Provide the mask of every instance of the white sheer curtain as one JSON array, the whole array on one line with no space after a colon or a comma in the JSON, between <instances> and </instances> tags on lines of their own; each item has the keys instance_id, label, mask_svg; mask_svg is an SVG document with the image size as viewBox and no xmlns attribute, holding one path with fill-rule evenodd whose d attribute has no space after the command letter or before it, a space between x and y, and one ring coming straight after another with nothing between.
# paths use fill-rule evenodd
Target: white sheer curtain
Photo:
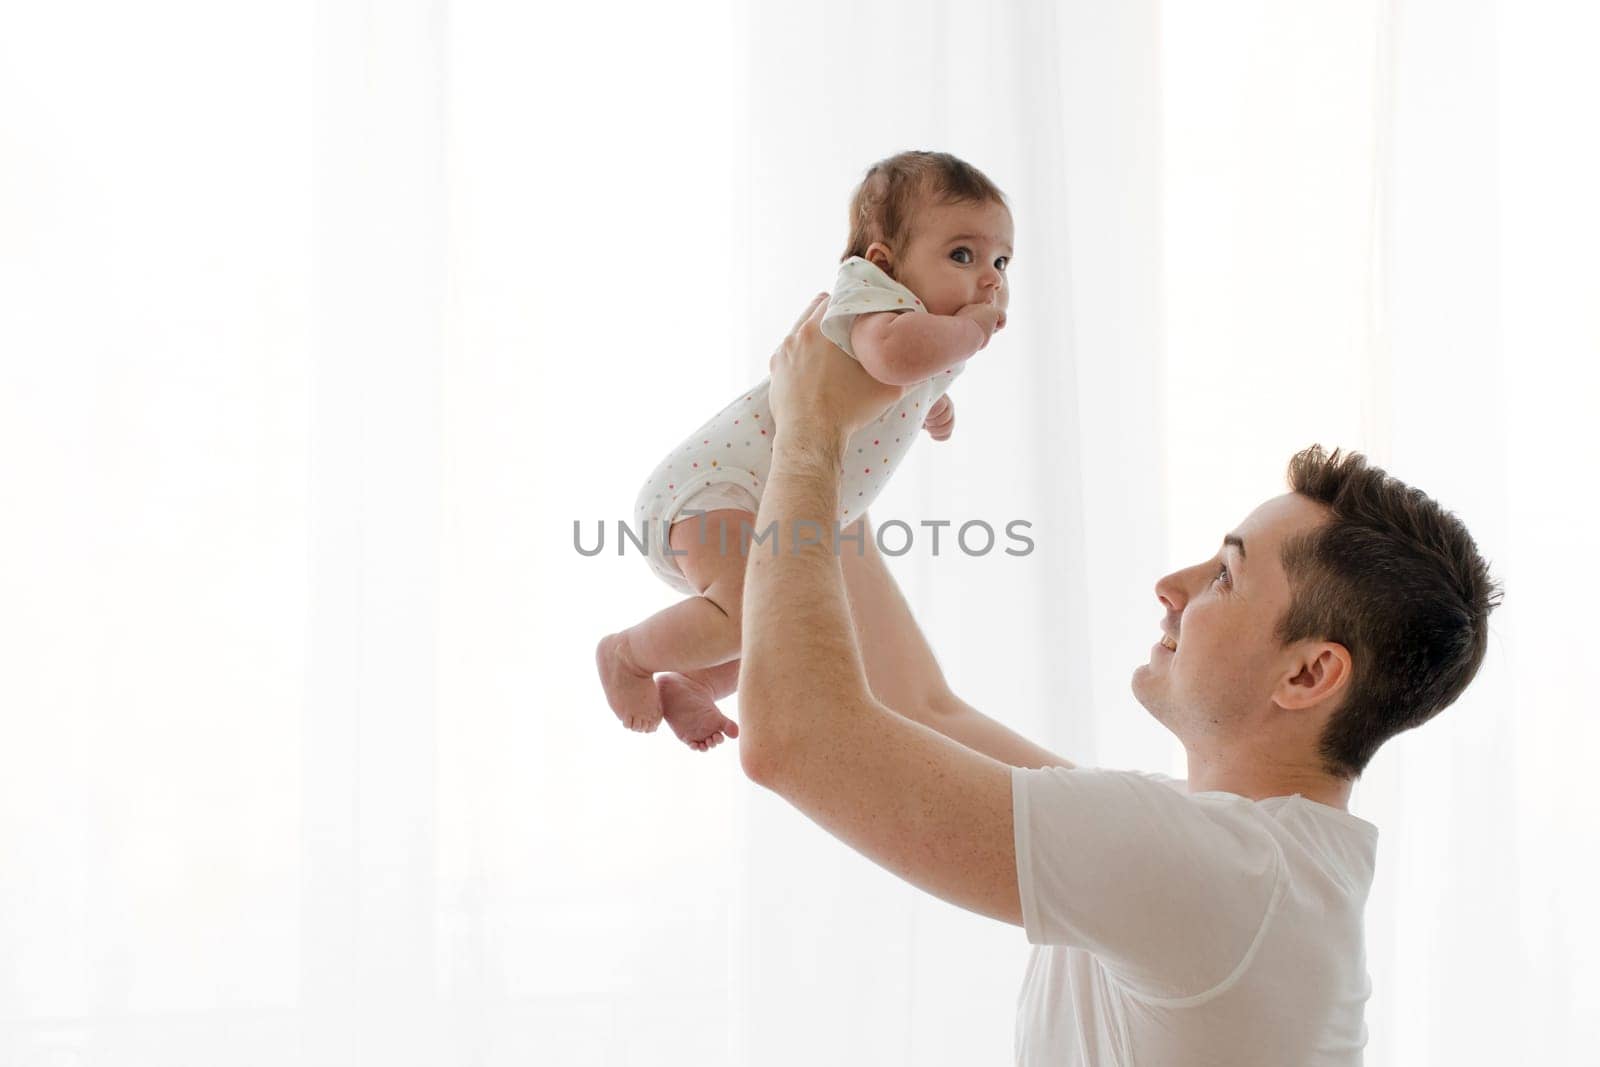
<instances>
[{"instance_id":1,"label":"white sheer curtain","mask_svg":"<svg viewBox=\"0 0 1600 1067\"><path fill-rule=\"evenodd\" d=\"M1600 1041L1589 1005L1600 989L1592 948L1600 942L1594 911L1600 812L1582 762L1597 732L1582 671L1585 600L1581 576L1600 512L1587 488L1600 453L1586 424L1600 391L1596 368L1599 212L1589 191L1600 183L1597 139L1577 133L1600 84L1583 51L1600 34L1600 19L1590 5L1414 2L1165 4L1163 15L1164 184L1170 480L1174 538L1192 557L1264 493L1289 450L1314 438L1356 447L1460 514L1506 587L1505 606L1492 617L1489 657L1471 691L1437 720L1386 745L1357 786L1352 810L1380 826L1378 870L1368 910L1370 1064L1577 1063Z\"/></svg>"},{"instance_id":2,"label":"white sheer curtain","mask_svg":"<svg viewBox=\"0 0 1600 1067\"><path fill-rule=\"evenodd\" d=\"M1399 470L1462 510L1507 584L1505 607L1494 621L1489 663L1462 705L1377 758L1363 799L1386 833L1371 913L1376 981L1388 989L1371 1016L1385 1063L1580 1062L1600 1043L1592 1005L1600 995L1600 924L1591 905L1600 893L1600 808L1584 766L1600 735L1582 669L1586 656L1585 558L1594 555L1600 508L1589 489L1600 453L1590 426L1600 393L1600 269L1593 251L1600 242L1600 140L1582 133L1587 102L1600 99L1600 78L1586 51L1600 36L1600 11L1592 5L1474 3L1399 4L1392 25L1392 101L1380 321L1373 386L1386 408L1376 440Z\"/></svg>"},{"instance_id":3,"label":"white sheer curtain","mask_svg":"<svg viewBox=\"0 0 1600 1067\"><path fill-rule=\"evenodd\" d=\"M1459 511L1508 585L1485 673L1460 706L1378 755L1353 804L1384 831L1370 919L1372 1064L1565 1062L1600 1038L1578 1006L1596 999L1595 804L1580 774L1597 730L1582 677L1583 585L1566 574L1592 548L1595 385L1597 148L1571 125L1600 91L1583 50L1599 28L1587 9L1547 4L1015 4L983 14L953 3L550 7L479 2L228 6L166 2L8 7L0 15L0 478L10 510L0 542L0 1064L731 1064L1005 1062L1025 947L1021 934L915 893L741 778L732 744L705 755L618 727L592 678L593 641L672 600L614 529L659 450L764 372L767 353L838 259L847 191L868 162L904 147L941 146L977 162L1013 196L1018 228L1013 323L958 386L955 438L921 445L873 513L917 528L913 549L891 564L959 693L997 718L1081 762L1181 771L1176 746L1127 695L1158 614L1150 586L1280 486L1288 453L1314 439L1361 448ZM1032 522L1033 554L963 556L950 531L966 520ZM610 528L601 556L574 550L573 523ZM938 556L920 523L946 520Z\"/></svg>"}]
</instances>

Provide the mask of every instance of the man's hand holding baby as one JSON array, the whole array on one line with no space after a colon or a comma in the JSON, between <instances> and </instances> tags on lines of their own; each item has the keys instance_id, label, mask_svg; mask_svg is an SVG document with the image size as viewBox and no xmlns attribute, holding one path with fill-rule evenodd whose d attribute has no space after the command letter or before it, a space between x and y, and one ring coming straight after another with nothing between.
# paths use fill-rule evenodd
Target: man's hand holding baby
<instances>
[{"instance_id":1,"label":"man's hand holding baby","mask_svg":"<svg viewBox=\"0 0 1600 1067\"><path fill-rule=\"evenodd\" d=\"M842 448L849 435L885 411L904 394L904 387L878 381L856 360L851 358L823 335L820 326L827 304L827 294L821 294L808 306L807 311L770 360L771 381L768 398L779 439L798 433L817 434L834 451Z\"/></svg>"}]
</instances>

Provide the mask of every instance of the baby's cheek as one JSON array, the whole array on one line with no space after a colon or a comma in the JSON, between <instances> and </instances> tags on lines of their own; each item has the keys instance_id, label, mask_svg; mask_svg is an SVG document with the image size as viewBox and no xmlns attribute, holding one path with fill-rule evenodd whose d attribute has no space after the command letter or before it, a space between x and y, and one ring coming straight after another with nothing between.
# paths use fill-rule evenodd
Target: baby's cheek
<instances>
[{"instance_id":1,"label":"baby's cheek","mask_svg":"<svg viewBox=\"0 0 1600 1067\"><path fill-rule=\"evenodd\" d=\"M948 315L954 315L969 302L966 290L953 287L947 290L942 290L934 295L933 299L928 300L929 310L937 314Z\"/></svg>"}]
</instances>

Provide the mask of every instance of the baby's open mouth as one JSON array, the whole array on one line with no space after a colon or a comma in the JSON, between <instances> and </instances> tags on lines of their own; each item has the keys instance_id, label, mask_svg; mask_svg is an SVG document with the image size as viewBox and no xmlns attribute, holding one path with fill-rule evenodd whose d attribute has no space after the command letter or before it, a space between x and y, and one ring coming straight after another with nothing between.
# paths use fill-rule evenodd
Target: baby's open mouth
<instances>
[{"instance_id":1,"label":"baby's open mouth","mask_svg":"<svg viewBox=\"0 0 1600 1067\"><path fill-rule=\"evenodd\" d=\"M1177 642L1169 635L1164 634L1161 639L1160 643L1169 650L1173 651L1177 651Z\"/></svg>"}]
</instances>

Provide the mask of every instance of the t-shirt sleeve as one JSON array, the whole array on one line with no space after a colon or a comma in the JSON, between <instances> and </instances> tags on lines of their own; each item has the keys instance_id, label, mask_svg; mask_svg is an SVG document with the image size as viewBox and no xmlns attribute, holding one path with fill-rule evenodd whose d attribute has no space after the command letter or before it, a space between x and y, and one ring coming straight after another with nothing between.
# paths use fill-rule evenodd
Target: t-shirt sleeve
<instances>
[{"instance_id":1,"label":"t-shirt sleeve","mask_svg":"<svg viewBox=\"0 0 1600 1067\"><path fill-rule=\"evenodd\" d=\"M915 294L869 261L861 257L851 257L841 263L821 326L823 335L855 359L856 355L850 342L851 329L858 315L880 311L925 311Z\"/></svg>"},{"instance_id":2,"label":"t-shirt sleeve","mask_svg":"<svg viewBox=\"0 0 1600 1067\"><path fill-rule=\"evenodd\" d=\"M1169 778L1131 772L1055 767L1017 768L1012 771L1014 830L1020 900L1026 935L1032 944L1074 946L1096 955L1111 971L1152 997L1177 998L1196 996L1225 982L1244 965L1277 904L1284 883L1282 854L1261 813L1245 798L1186 794Z\"/></svg>"}]
</instances>

